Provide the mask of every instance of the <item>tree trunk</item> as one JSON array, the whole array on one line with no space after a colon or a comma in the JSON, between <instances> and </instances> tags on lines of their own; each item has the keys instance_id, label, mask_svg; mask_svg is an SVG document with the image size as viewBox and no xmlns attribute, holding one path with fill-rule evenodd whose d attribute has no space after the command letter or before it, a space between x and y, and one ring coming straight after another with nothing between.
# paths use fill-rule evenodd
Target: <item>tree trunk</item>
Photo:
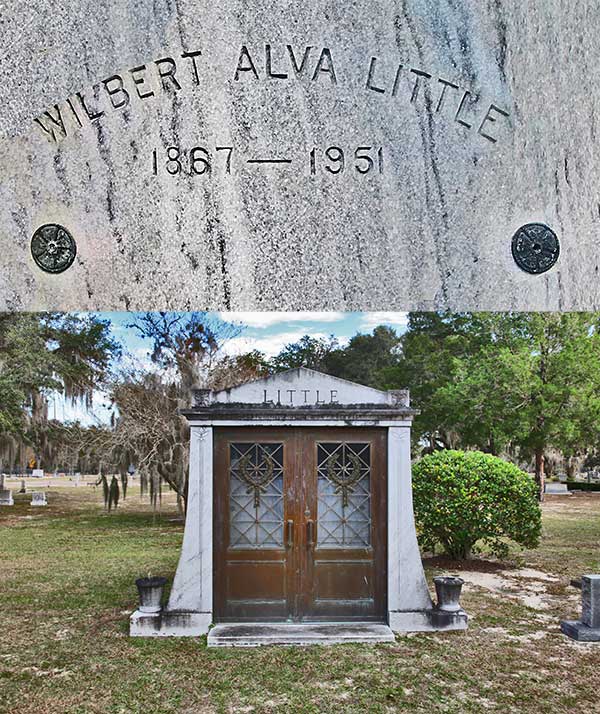
<instances>
[{"instance_id":1,"label":"tree trunk","mask_svg":"<svg viewBox=\"0 0 600 714\"><path fill-rule=\"evenodd\" d=\"M431 433L429 437L429 446L430 452L432 455L435 451L435 438L433 433Z\"/></svg>"},{"instance_id":2,"label":"tree trunk","mask_svg":"<svg viewBox=\"0 0 600 714\"><path fill-rule=\"evenodd\" d=\"M183 504L183 516L187 516L188 495L189 491L189 479L186 477L184 481L184 492L182 496Z\"/></svg>"},{"instance_id":3,"label":"tree trunk","mask_svg":"<svg viewBox=\"0 0 600 714\"><path fill-rule=\"evenodd\" d=\"M540 502L544 502L545 482L544 459L543 449L536 449L535 454L535 480L538 487L538 497Z\"/></svg>"}]
</instances>

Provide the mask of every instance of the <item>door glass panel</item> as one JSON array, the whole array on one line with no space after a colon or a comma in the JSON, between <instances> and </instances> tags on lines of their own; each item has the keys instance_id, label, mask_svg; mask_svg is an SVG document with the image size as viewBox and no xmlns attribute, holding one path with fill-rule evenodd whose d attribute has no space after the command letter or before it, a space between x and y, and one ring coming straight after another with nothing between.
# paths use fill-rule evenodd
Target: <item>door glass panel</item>
<instances>
[{"instance_id":1,"label":"door glass panel","mask_svg":"<svg viewBox=\"0 0 600 714\"><path fill-rule=\"evenodd\" d=\"M242 549L252 548L263 549L283 547L283 520L284 514L283 491L283 443L230 443L230 547Z\"/></svg>"},{"instance_id":2,"label":"door glass panel","mask_svg":"<svg viewBox=\"0 0 600 714\"><path fill-rule=\"evenodd\" d=\"M353 548L369 546L371 542L371 534L370 443L317 443L318 481L318 518L317 547Z\"/></svg>"}]
</instances>

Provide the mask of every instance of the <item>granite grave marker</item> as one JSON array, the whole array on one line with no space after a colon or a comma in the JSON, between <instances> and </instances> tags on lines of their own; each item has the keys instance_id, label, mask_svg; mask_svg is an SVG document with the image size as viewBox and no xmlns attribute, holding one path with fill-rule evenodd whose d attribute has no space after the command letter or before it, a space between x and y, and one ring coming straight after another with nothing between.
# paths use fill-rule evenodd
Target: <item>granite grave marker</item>
<instances>
[{"instance_id":1,"label":"granite grave marker","mask_svg":"<svg viewBox=\"0 0 600 714\"><path fill-rule=\"evenodd\" d=\"M582 602L582 611L581 620L577 621L561 621L560 625L563 632L571 638L579 641L590 642L600 642L600 574L594 574L592 575L584 575L581 580Z\"/></svg>"},{"instance_id":2,"label":"granite grave marker","mask_svg":"<svg viewBox=\"0 0 600 714\"><path fill-rule=\"evenodd\" d=\"M4 489L0 489L0 506L13 506L14 502L12 492L11 490Z\"/></svg>"},{"instance_id":3,"label":"granite grave marker","mask_svg":"<svg viewBox=\"0 0 600 714\"><path fill-rule=\"evenodd\" d=\"M5 14L0 69L0 246L4 262L0 277L0 309L478 309L597 309L600 305L598 234L600 226L600 167L595 121L599 113L600 15L583 1L531 3L503 0L492 3L382 0L335 5L321 0L298 4L269 0L98 2L75 0L63 6L37 0L16 4Z\"/></svg>"},{"instance_id":4,"label":"granite grave marker","mask_svg":"<svg viewBox=\"0 0 600 714\"><path fill-rule=\"evenodd\" d=\"M48 506L45 492L32 492L31 506L35 507Z\"/></svg>"}]
</instances>

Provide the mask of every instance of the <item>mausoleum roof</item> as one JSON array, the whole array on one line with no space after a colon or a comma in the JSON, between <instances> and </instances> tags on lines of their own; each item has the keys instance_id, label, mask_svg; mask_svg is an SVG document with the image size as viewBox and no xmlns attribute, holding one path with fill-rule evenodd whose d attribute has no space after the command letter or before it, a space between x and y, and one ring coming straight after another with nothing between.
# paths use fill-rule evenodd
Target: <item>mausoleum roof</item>
<instances>
[{"instance_id":1,"label":"mausoleum roof","mask_svg":"<svg viewBox=\"0 0 600 714\"><path fill-rule=\"evenodd\" d=\"M371 418L377 421L387 418L393 419L411 417L418 412L410 408L409 390L380 390L302 367L290 370L239 385L228 389L213 391L206 389L194 389L194 403L192 408L181 412L191 419L208 418L227 419L248 418L253 419L266 418L270 419L301 418L310 420L327 418L334 419L359 418Z\"/></svg>"}]
</instances>

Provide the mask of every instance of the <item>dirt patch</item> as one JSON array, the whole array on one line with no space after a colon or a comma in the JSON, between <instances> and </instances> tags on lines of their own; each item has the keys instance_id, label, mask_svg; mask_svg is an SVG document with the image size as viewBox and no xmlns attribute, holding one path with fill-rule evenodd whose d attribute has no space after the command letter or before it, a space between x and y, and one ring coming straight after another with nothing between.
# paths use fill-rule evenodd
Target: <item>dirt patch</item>
<instances>
[{"instance_id":1,"label":"dirt patch","mask_svg":"<svg viewBox=\"0 0 600 714\"><path fill-rule=\"evenodd\" d=\"M461 578L467 583L493 592L506 591L511 590L514 584L512 580L505 577L500 573L472 571L461 571Z\"/></svg>"},{"instance_id":2,"label":"dirt patch","mask_svg":"<svg viewBox=\"0 0 600 714\"><path fill-rule=\"evenodd\" d=\"M487 591L496 597L504 597L519 601L525 606L539 611L548 610L558 606L571 605L578 595L565 593L565 586L558 577L530 568L523 568L512 570L500 570L496 572L473 570L463 570L460 574L466 584L480 588Z\"/></svg>"},{"instance_id":3,"label":"dirt patch","mask_svg":"<svg viewBox=\"0 0 600 714\"><path fill-rule=\"evenodd\" d=\"M507 571L507 575L511 577L523 578L533 580L539 580L547 582L556 582L561 580L559 578L542 571L529 568L522 568L514 571Z\"/></svg>"}]
</instances>

